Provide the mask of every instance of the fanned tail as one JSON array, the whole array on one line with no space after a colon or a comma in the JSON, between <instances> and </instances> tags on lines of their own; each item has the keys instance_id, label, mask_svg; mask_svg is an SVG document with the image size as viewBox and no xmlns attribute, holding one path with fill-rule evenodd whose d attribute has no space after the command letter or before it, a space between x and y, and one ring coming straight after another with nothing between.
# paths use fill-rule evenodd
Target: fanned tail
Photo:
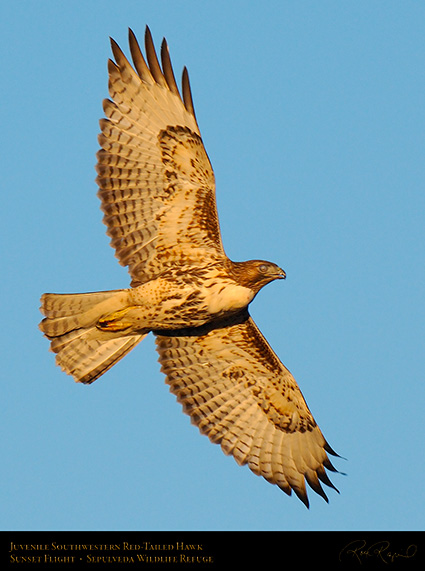
<instances>
[{"instance_id":1,"label":"fanned tail","mask_svg":"<svg viewBox=\"0 0 425 571\"><path fill-rule=\"evenodd\" d=\"M133 334L125 331L109 330L107 325L103 328L96 325L103 316L121 311L126 307L127 290L113 290L115 291L78 294L44 294L41 299L41 310L45 317L40 324L40 328L51 342L51 349L56 355L56 363L68 374L72 375L77 382L88 384L97 379L123 357L147 335L145 334Z\"/></svg>"}]
</instances>

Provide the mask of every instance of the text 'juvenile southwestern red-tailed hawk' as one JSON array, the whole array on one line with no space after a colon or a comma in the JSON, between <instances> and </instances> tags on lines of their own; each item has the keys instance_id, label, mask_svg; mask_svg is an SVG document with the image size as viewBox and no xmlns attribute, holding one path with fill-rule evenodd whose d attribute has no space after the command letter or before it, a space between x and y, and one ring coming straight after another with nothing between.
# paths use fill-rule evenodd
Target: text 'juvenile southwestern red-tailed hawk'
<instances>
[{"instance_id":1,"label":"text 'juvenile southwestern red-tailed hawk'","mask_svg":"<svg viewBox=\"0 0 425 571\"><path fill-rule=\"evenodd\" d=\"M195 116L187 70L183 71L181 96L176 83L165 38L161 47L161 65L158 60L148 27L145 36L146 61L131 29L128 38L135 70L112 39L115 62L109 60L109 99L104 101L105 118L101 120L97 169L100 200L108 233L120 264L128 267L132 280L128 289L78 294L43 294L41 310L45 317L39 326L50 341L58 365L78 382L92 383L132 349L151 331L155 336L159 359L167 382L193 423L225 452L290 495L292 489L308 507L305 481L327 501L319 481L333 488L324 468L335 471L326 453L335 454L322 435L291 373L284 367L249 315L248 306L262 287L274 280L285 278L285 272L275 264L261 260L233 262L226 255L222 244L216 207L214 174L202 141Z\"/></svg>"}]
</instances>

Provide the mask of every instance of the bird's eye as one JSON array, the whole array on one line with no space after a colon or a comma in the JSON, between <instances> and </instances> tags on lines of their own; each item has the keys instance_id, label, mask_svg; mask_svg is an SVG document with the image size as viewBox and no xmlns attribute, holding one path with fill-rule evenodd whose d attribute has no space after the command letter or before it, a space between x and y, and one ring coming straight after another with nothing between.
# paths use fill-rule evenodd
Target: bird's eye
<instances>
[{"instance_id":1,"label":"bird's eye","mask_svg":"<svg viewBox=\"0 0 425 571\"><path fill-rule=\"evenodd\" d=\"M268 269L268 265L266 264L260 264L258 268L261 273L267 273Z\"/></svg>"}]
</instances>

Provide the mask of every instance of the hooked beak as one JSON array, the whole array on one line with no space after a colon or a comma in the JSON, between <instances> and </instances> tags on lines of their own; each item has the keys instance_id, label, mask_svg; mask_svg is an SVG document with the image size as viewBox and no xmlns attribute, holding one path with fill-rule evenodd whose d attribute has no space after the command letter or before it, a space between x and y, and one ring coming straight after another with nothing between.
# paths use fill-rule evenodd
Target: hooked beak
<instances>
[{"instance_id":1,"label":"hooked beak","mask_svg":"<svg viewBox=\"0 0 425 571\"><path fill-rule=\"evenodd\" d=\"M286 274L284 270L280 268L279 267L276 277L278 279L286 279Z\"/></svg>"}]
</instances>

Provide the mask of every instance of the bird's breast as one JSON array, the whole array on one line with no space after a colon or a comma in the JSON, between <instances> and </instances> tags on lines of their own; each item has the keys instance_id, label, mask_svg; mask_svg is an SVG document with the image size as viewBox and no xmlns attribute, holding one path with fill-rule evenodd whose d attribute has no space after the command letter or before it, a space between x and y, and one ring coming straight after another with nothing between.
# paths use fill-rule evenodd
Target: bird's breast
<instances>
[{"instance_id":1,"label":"bird's breast","mask_svg":"<svg viewBox=\"0 0 425 571\"><path fill-rule=\"evenodd\" d=\"M206 283L202 290L202 296L208 311L211 315L221 315L241 309L247 306L252 300L255 294L251 289L237 284L231 281L227 282L219 281L216 282L212 280L210 283Z\"/></svg>"}]
</instances>

